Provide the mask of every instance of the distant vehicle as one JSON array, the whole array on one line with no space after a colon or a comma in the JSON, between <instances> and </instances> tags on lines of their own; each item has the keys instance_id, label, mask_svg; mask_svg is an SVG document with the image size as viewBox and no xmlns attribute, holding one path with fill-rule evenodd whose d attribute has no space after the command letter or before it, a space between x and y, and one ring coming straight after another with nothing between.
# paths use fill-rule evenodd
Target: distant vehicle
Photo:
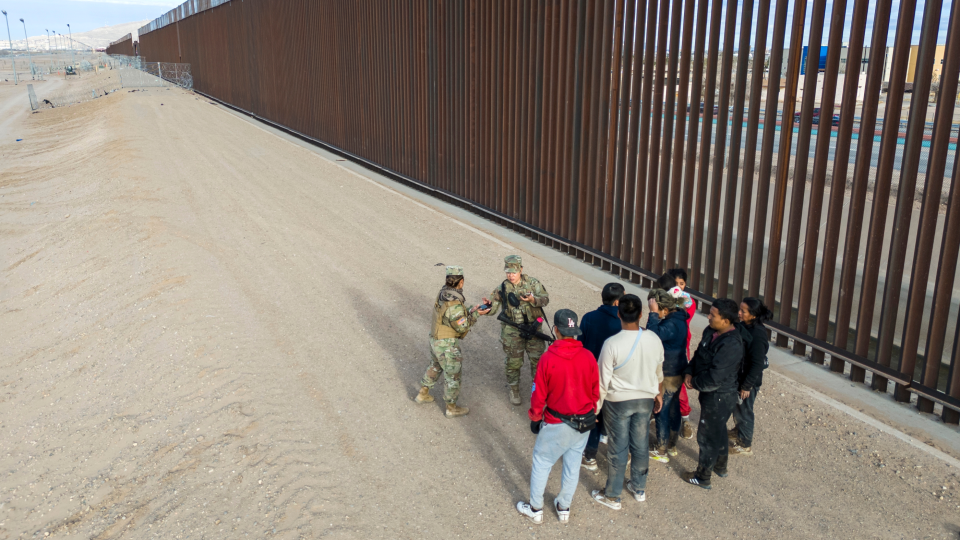
<instances>
[{"instance_id":1,"label":"distant vehicle","mask_svg":"<svg viewBox=\"0 0 960 540\"><path fill-rule=\"evenodd\" d=\"M812 122L815 126L819 124L820 114L821 109L819 108L814 108ZM797 111L799 112L795 112L794 119L794 123L800 123L801 112Z\"/></svg>"},{"instance_id":2,"label":"distant vehicle","mask_svg":"<svg viewBox=\"0 0 960 540\"><path fill-rule=\"evenodd\" d=\"M65 76L75 75L79 77L79 73L75 70L73 66L67 66L65 69Z\"/></svg>"},{"instance_id":3,"label":"distant vehicle","mask_svg":"<svg viewBox=\"0 0 960 540\"><path fill-rule=\"evenodd\" d=\"M703 114L705 106L706 105L702 101L700 104L699 111L702 115ZM719 106L715 105L713 109L713 114L714 116L718 115L719 111ZM687 111L688 113L691 109L691 105L687 105ZM732 112L732 107L731 110Z\"/></svg>"}]
</instances>

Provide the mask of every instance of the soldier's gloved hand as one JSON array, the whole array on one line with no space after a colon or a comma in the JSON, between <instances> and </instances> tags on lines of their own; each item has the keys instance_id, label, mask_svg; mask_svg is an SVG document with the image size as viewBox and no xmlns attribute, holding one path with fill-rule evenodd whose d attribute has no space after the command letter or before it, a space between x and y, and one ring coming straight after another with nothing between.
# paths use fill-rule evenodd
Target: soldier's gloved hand
<instances>
[{"instance_id":1,"label":"soldier's gloved hand","mask_svg":"<svg viewBox=\"0 0 960 540\"><path fill-rule=\"evenodd\" d=\"M537 434L539 434L541 427L541 420L536 420L538 421L531 421L531 425L530 426L532 433Z\"/></svg>"}]
</instances>

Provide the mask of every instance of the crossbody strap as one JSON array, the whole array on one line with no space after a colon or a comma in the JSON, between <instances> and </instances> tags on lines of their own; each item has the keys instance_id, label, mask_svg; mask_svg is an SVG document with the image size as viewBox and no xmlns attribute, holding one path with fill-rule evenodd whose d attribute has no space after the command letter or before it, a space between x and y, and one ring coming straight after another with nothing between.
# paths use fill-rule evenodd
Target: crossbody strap
<instances>
[{"instance_id":1,"label":"crossbody strap","mask_svg":"<svg viewBox=\"0 0 960 540\"><path fill-rule=\"evenodd\" d=\"M622 368L624 366L631 360L636 348L639 343L643 330L644 329L638 329L638 335L626 358L624 362L613 368L615 370Z\"/></svg>"}]
</instances>

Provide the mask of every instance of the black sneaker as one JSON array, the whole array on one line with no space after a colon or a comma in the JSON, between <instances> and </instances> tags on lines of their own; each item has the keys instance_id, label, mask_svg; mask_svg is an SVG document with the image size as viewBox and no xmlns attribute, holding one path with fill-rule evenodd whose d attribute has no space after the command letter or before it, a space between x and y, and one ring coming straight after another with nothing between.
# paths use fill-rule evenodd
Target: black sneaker
<instances>
[{"instance_id":1,"label":"black sneaker","mask_svg":"<svg viewBox=\"0 0 960 540\"><path fill-rule=\"evenodd\" d=\"M712 489L710 483L704 483L701 479L696 476L696 473L688 473L684 476L684 480L689 483L707 490Z\"/></svg>"}]
</instances>

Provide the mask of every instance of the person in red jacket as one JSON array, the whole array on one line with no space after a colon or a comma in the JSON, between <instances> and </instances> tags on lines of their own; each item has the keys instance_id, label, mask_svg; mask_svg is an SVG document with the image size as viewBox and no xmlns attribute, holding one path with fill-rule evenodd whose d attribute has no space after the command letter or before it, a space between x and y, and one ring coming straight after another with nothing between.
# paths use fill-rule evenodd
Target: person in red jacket
<instances>
[{"instance_id":1,"label":"person in red jacket","mask_svg":"<svg viewBox=\"0 0 960 540\"><path fill-rule=\"evenodd\" d=\"M689 417L691 410L685 384L680 391L680 411L682 419L682 424L680 432L680 436L685 439L693 439L693 428L689 421ZM690 347L692 333L690 329L690 325L697 310L696 302L685 291L683 294L685 301L683 308L688 313L687 324L687 359L691 360ZM679 268L668 270L667 274L673 277L677 286L684 292L687 279L686 270Z\"/></svg>"},{"instance_id":2,"label":"person in red jacket","mask_svg":"<svg viewBox=\"0 0 960 540\"><path fill-rule=\"evenodd\" d=\"M580 333L577 316L572 310L560 309L554 316L555 329L559 336L541 357L536 372L528 415L531 421L531 430L538 435L533 451L529 502L518 502L516 507L518 512L537 525L543 523L543 495L552 466L562 458L563 466L561 489L554 503L559 520L564 523L569 522L570 506L579 478L581 459L591 429L596 422L596 406L599 399L599 373L597 360L576 338Z\"/></svg>"}]
</instances>

